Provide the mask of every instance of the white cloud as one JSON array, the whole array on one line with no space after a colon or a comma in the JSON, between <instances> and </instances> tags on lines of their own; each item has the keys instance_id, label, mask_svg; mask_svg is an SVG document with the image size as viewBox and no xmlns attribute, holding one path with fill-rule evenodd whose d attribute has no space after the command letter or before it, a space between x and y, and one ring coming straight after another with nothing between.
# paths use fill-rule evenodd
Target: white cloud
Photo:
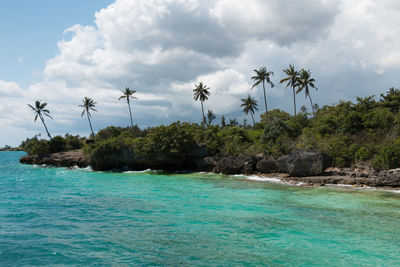
<instances>
[{"instance_id":1,"label":"white cloud","mask_svg":"<svg viewBox=\"0 0 400 267\"><path fill-rule=\"evenodd\" d=\"M168 123L178 119L199 121L200 104L194 101L192 96L194 85L200 81L211 87L211 95L205 106L220 115L241 116L240 100L249 93L257 97L262 111L262 90L256 88L251 91L253 69L264 66L275 72L274 80L276 88L267 88L269 108L280 108L292 111L291 91L277 84L282 77L282 69L293 63L298 68L310 68L320 91L311 93L318 104L330 104L341 99L353 99L357 95L378 94L391 86L397 86L400 67L400 8L398 1L316 0L288 1L256 0L241 1L237 0L162 0L118 0L95 14L95 26L75 25L65 30L65 39L58 42L58 54L47 61L42 80L23 90L15 83L0 82L0 96L6 103L0 110L12 110L0 118L0 122L11 127L26 127L30 129L39 129L40 125L33 123L32 115L25 105L37 99L48 102L55 120L48 123L49 127L59 133L64 133L66 124L69 132L88 133L86 121L80 118L79 104L84 96L93 97L98 104L98 112L93 115L95 130L110 124L128 125L126 102L118 101L120 90L126 86L137 90L138 100L133 103L134 120L143 126ZM304 97L298 96L298 103L308 105Z\"/></svg>"}]
</instances>

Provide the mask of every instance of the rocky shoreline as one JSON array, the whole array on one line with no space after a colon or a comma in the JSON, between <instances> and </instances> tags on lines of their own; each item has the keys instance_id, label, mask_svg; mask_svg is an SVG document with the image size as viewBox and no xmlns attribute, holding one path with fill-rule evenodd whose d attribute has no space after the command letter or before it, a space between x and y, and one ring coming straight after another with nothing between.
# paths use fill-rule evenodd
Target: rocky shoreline
<instances>
[{"instance_id":1,"label":"rocky shoreline","mask_svg":"<svg viewBox=\"0 0 400 267\"><path fill-rule=\"evenodd\" d=\"M400 169L385 170L379 172L368 167L362 166L355 166L352 168L336 168L330 167L331 161L327 156L318 153L303 151L295 151L287 155L283 156L275 160L271 158L259 156L240 156L236 157L218 156L210 156L194 157L187 161L189 167L185 170L194 172L199 171L218 173L230 175L235 174L256 175L262 177L278 178L285 183L294 184L301 184L307 186L342 185L348 185L360 187L373 187L400 188ZM63 152L46 155L29 155L21 157L20 162L24 164L50 165L60 167L70 167L77 166L83 168L92 165L90 159L86 158L82 150ZM108 163L106 170L117 171L155 169L161 169L165 170L168 165L168 159L152 161L141 162L135 166L135 162L130 161L126 165L120 158L117 164L113 164L113 158L107 157ZM169 165L168 171L174 171L173 165ZM182 166L179 166L178 170L182 170ZM108 166L116 166L112 169ZM94 170L102 170L98 168Z\"/></svg>"}]
</instances>

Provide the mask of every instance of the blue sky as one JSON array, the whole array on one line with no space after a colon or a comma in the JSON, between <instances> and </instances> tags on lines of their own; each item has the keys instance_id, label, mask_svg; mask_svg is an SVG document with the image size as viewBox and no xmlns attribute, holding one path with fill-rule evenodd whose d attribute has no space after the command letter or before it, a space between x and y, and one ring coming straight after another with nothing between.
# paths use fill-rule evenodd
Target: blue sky
<instances>
[{"instance_id":1,"label":"blue sky","mask_svg":"<svg viewBox=\"0 0 400 267\"><path fill-rule=\"evenodd\" d=\"M133 102L133 121L141 127L168 124L176 120L201 122L201 105L193 100L192 89L200 81L211 88L211 95L204 108L214 110L218 122L223 114L227 118L237 118L241 123L246 117L240 109L240 99L250 94L259 100L260 107L256 119L264 111L262 88L251 89L253 70L264 66L275 73L272 81L278 86L266 89L269 109L278 108L293 113L291 90L278 83L283 76L282 70L292 63L297 68L310 69L319 90L310 92L314 102L320 105L336 103L340 100L355 100L357 96L379 95L391 88L400 86L400 2L396 0L296 0L117 0L19 1L2 1L0 12L0 125L0 145L17 145L25 138L45 132L41 123L32 121L34 116L26 104L39 100L47 102L54 120L47 120L49 131L54 135L74 134L88 135L90 130L85 118L81 118L79 105L85 96L94 98L98 112L93 114L93 127L95 131L110 125L129 126L129 117L126 103L118 100L120 90L127 86L137 91L138 100ZM297 98L297 110L303 105L309 108L309 103L301 93Z\"/></svg>"},{"instance_id":2,"label":"blue sky","mask_svg":"<svg viewBox=\"0 0 400 267\"><path fill-rule=\"evenodd\" d=\"M63 31L70 26L77 24L92 25L94 20L94 13L105 7L113 1L111 0L69 0L65 1L55 0L1 0L0 19L0 34L2 37L0 53L0 57L2 64L0 64L0 80L11 81L17 81L21 86L26 88L36 80L40 80L42 72L47 60L52 57L57 53L57 42L64 37Z\"/></svg>"}]
</instances>

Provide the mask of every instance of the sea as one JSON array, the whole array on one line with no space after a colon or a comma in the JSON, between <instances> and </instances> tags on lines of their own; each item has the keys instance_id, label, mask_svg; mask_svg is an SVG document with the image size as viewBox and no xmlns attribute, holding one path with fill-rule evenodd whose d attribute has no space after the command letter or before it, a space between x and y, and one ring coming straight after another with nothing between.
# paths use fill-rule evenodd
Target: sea
<instances>
[{"instance_id":1,"label":"sea","mask_svg":"<svg viewBox=\"0 0 400 267\"><path fill-rule=\"evenodd\" d=\"M0 266L400 266L400 194L384 190L323 187L305 187L282 184L275 179L269 180L243 176L227 176L204 173L189 173L171 174L154 171L115 173L90 171L90 169L71 169L19 164L19 159L25 152L0 152Z\"/></svg>"}]
</instances>

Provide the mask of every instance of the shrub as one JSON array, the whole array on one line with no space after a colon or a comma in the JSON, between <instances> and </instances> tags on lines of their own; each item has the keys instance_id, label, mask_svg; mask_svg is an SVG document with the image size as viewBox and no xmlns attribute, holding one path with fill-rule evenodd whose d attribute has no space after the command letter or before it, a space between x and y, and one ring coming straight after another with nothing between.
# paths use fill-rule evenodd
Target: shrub
<instances>
[{"instance_id":1,"label":"shrub","mask_svg":"<svg viewBox=\"0 0 400 267\"><path fill-rule=\"evenodd\" d=\"M54 136L49 142L50 148L52 153L56 153L58 152L65 151L66 147L66 142L62 136Z\"/></svg>"},{"instance_id":2,"label":"shrub","mask_svg":"<svg viewBox=\"0 0 400 267\"><path fill-rule=\"evenodd\" d=\"M43 155L51 153L51 149L48 141L46 140L40 140L35 137L31 139L28 139L21 145L25 152L26 152L30 155Z\"/></svg>"},{"instance_id":3,"label":"shrub","mask_svg":"<svg viewBox=\"0 0 400 267\"><path fill-rule=\"evenodd\" d=\"M373 163L373 167L374 167L378 169L387 169L396 168L400 167L400 139L398 139L398 140L381 148L378 152L378 153Z\"/></svg>"}]
</instances>

